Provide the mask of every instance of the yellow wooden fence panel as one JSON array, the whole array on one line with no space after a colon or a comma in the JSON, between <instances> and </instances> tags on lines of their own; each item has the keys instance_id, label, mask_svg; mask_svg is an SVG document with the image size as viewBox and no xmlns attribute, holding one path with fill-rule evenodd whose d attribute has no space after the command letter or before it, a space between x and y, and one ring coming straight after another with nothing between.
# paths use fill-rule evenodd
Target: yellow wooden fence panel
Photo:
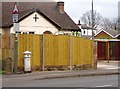
<instances>
[{"instance_id":1,"label":"yellow wooden fence panel","mask_svg":"<svg viewBox=\"0 0 120 89\"><path fill-rule=\"evenodd\" d=\"M23 35L19 34L18 37L18 67L20 67L20 68L24 66L24 57L23 52L25 51L25 47L23 47L27 44L25 43L24 42L25 35Z\"/></svg>"},{"instance_id":2,"label":"yellow wooden fence panel","mask_svg":"<svg viewBox=\"0 0 120 89\"><path fill-rule=\"evenodd\" d=\"M59 36L54 36L53 47L54 51L53 52L53 57L54 61L53 64L55 65L59 65L60 64L60 60L59 55L60 57L59 52L59 40L58 42Z\"/></svg>"},{"instance_id":3,"label":"yellow wooden fence panel","mask_svg":"<svg viewBox=\"0 0 120 89\"><path fill-rule=\"evenodd\" d=\"M87 64L92 64L93 59L92 55L93 57L93 51L92 53L93 49L93 46L92 48L93 42L92 41L84 38L76 37L72 37L72 65L76 65Z\"/></svg>"},{"instance_id":4,"label":"yellow wooden fence panel","mask_svg":"<svg viewBox=\"0 0 120 89\"><path fill-rule=\"evenodd\" d=\"M32 62L31 60L32 66L33 68L37 69L41 66L42 54L41 56L42 52L42 36L41 35L37 35L35 36L37 37L33 36L33 42L32 55Z\"/></svg>"},{"instance_id":5,"label":"yellow wooden fence panel","mask_svg":"<svg viewBox=\"0 0 120 89\"><path fill-rule=\"evenodd\" d=\"M29 34L30 35L24 34L19 34L18 37L18 65L20 68L23 67L24 63L24 57L23 52L28 51L32 52L31 53L31 66L34 70L35 67L35 69L40 67L41 66L42 54L41 56L42 46L42 36L41 35L37 35Z\"/></svg>"},{"instance_id":6,"label":"yellow wooden fence panel","mask_svg":"<svg viewBox=\"0 0 120 89\"><path fill-rule=\"evenodd\" d=\"M79 40L81 40L77 37L72 37L71 41L72 39L72 44L71 42L72 46L72 65L77 65L78 64L78 60L80 60L79 55L80 57L79 49L80 51L80 47Z\"/></svg>"},{"instance_id":7,"label":"yellow wooden fence panel","mask_svg":"<svg viewBox=\"0 0 120 89\"><path fill-rule=\"evenodd\" d=\"M48 35L44 35L44 64L45 66L50 65L52 65L52 61L53 57L52 58L53 53L53 49L52 51L53 45L53 41L52 37L54 36L50 35L52 36Z\"/></svg>"},{"instance_id":8,"label":"yellow wooden fence panel","mask_svg":"<svg viewBox=\"0 0 120 89\"><path fill-rule=\"evenodd\" d=\"M47 66L61 66L59 65L68 66L70 65L70 36L64 35L51 35L45 34L44 37L44 65ZM38 67L42 66L42 35L28 34L30 35L24 34L20 34L18 37L18 57L19 61L18 63L19 67L23 67L24 60L23 53L23 52L27 50L31 52L32 52L31 57L31 65L33 69L36 68L40 68ZM77 37L73 37L72 35L71 40L72 49L71 47L72 52L72 65L79 65L88 64L92 64L93 60L93 41L92 41L88 39Z\"/></svg>"},{"instance_id":9,"label":"yellow wooden fence panel","mask_svg":"<svg viewBox=\"0 0 120 89\"><path fill-rule=\"evenodd\" d=\"M69 64L70 60L70 40L69 42L70 37L69 36L61 35L62 36L58 36L58 53L59 53L58 57L59 61L58 65L69 65L70 63Z\"/></svg>"},{"instance_id":10,"label":"yellow wooden fence panel","mask_svg":"<svg viewBox=\"0 0 120 89\"><path fill-rule=\"evenodd\" d=\"M2 60L7 59L5 58L10 58L11 57L10 54L10 35L9 34L5 34L1 36L1 50L2 54L1 52L2 56Z\"/></svg>"},{"instance_id":11,"label":"yellow wooden fence panel","mask_svg":"<svg viewBox=\"0 0 120 89\"><path fill-rule=\"evenodd\" d=\"M70 43L70 36L64 35L44 35L44 65L47 66L69 66L70 64L70 44L71 46L72 54L72 65L77 65L92 64L93 62L93 41L85 38L76 37L72 36L71 39L71 44ZM42 35L30 34L19 34L18 37L18 66L19 68L23 68L24 64L24 57L23 52L26 51L30 51L31 53L31 63L32 69L39 69L42 65ZM10 44L10 35L6 35L2 36L2 38L3 43L2 44L2 59L4 59L10 57L11 57ZM12 40L14 37L13 35ZM12 49L14 52L13 48Z\"/></svg>"},{"instance_id":12,"label":"yellow wooden fence panel","mask_svg":"<svg viewBox=\"0 0 120 89\"><path fill-rule=\"evenodd\" d=\"M45 65L44 63L45 67L47 65L54 66L65 65L69 65L69 58L70 60L69 55L70 57L69 52L69 36L60 36L48 35L44 35L44 59Z\"/></svg>"}]
</instances>

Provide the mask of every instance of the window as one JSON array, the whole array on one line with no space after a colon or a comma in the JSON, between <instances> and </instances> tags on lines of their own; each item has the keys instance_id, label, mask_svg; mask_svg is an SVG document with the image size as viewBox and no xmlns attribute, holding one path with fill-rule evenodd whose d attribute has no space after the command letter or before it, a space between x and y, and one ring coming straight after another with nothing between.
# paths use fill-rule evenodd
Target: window
<instances>
[{"instance_id":1,"label":"window","mask_svg":"<svg viewBox=\"0 0 120 89\"><path fill-rule=\"evenodd\" d=\"M84 29L83 34L85 34L85 30Z\"/></svg>"},{"instance_id":2,"label":"window","mask_svg":"<svg viewBox=\"0 0 120 89\"><path fill-rule=\"evenodd\" d=\"M16 31L18 32L14 32L20 34L22 33L20 31Z\"/></svg>"},{"instance_id":3,"label":"window","mask_svg":"<svg viewBox=\"0 0 120 89\"><path fill-rule=\"evenodd\" d=\"M21 32L17 32L20 34L21 34Z\"/></svg>"},{"instance_id":4,"label":"window","mask_svg":"<svg viewBox=\"0 0 120 89\"><path fill-rule=\"evenodd\" d=\"M34 32L29 32L29 34L34 34Z\"/></svg>"},{"instance_id":5,"label":"window","mask_svg":"<svg viewBox=\"0 0 120 89\"><path fill-rule=\"evenodd\" d=\"M23 34L27 34L27 32L23 32Z\"/></svg>"}]
</instances>

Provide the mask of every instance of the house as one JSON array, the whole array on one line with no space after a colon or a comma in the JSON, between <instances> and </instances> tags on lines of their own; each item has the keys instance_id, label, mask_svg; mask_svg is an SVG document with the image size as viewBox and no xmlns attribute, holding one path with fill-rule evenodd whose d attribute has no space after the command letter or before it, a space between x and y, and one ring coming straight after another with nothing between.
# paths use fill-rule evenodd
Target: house
<instances>
[{"instance_id":1,"label":"house","mask_svg":"<svg viewBox=\"0 0 120 89\"><path fill-rule=\"evenodd\" d=\"M88 26L85 24L81 24L79 19L77 26L78 25L81 30L81 37L83 37L91 39L94 34L96 33L96 29L92 29L92 27ZM93 30L93 35L92 33Z\"/></svg>"},{"instance_id":2,"label":"house","mask_svg":"<svg viewBox=\"0 0 120 89\"><path fill-rule=\"evenodd\" d=\"M120 38L120 32L117 30L108 30L102 29L98 31L97 32L95 35L95 40L97 41L98 45L98 53L97 51L98 55L97 53L98 57L98 60L107 60L105 59L114 60L120 60L120 41L119 36Z\"/></svg>"},{"instance_id":3,"label":"house","mask_svg":"<svg viewBox=\"0 0 120 89\"><path fill-rule=\"evenodd\" d=\"M95 39L97 40L106 41L104 40L109 41L113 41L111 40L115 41L118 41L117 37L119 37L120 33L118 30L114 30L110 29L112 30L108 29L110 30L102 29L100 30L98 30L95 35Z\"/></svg>"},{"instance_id":4,"label":"house","mask_svg":"<svg viewBox=\"0 0 120 89\"><path fill-rule=\"evenodd\" d=\"M51 34L58 34L62 32L70 33L72 31L80 31L80 29L68 15L64 10L64 2L60 1L61 2L17 2L17 4L16 5L19 11L18 26L19 26L18 33L25 34L44 34L42 33ZM1 2L2 8L2 16L0 16L2 20L2 23L0 27L0 33L3 34L15 33L14 29L13 25L14 26L12 18L12 12L15 6L15 3L13 2Z\"/></svg>"}]
</instances>

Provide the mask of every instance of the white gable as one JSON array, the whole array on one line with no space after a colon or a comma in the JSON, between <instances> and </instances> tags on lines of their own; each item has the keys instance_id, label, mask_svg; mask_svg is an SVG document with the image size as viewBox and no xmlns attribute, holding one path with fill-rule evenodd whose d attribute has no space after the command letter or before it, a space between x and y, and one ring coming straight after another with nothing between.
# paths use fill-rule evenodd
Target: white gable
<instances>
[{"instance_id":1,"label":"white gable","mask_svg":"<svg viewBox=\"0 0 120 89\"><path fill-rule=\"evenodd\" d=\"M34 13L27 17L19 23L19 31L22 32L35 32L35 34L42 34L46 31L51 31L53 34L59 30L51 23L45 18L41 15L36 12L34 12ZM12 26L10 33L14 33L16 31L14 31ZM37 16L36 22L35 20L35 16Z\"/></svg>"}]
</instances>

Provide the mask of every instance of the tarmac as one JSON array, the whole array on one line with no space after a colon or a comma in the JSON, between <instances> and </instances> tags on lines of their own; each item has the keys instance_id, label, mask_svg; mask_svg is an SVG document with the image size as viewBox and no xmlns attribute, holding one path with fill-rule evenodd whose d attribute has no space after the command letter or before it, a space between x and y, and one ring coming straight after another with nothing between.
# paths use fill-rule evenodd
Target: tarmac
<instances>
[{"instance_id":1,"label":"tarmac","mask_svg":"<svg viewBox=\"0 0 120 89\"><path fill-rule=\"evenodd\" d=\"M120 69L119 65L119 61L110 61L108 64L107 61L99 61L97 64L97 69L80 70L75 70L59 71L38 71L29 73L21 74L16 74L6 75L2 75L2 82L9 81L15 81L22 80L20 81L25 80L32 80L30 79L39 80L48 79L61 78L76 77L80 77L95 76L110 75L119 75L120 73L119 69Z\"/></svg>"}]
</instances>

